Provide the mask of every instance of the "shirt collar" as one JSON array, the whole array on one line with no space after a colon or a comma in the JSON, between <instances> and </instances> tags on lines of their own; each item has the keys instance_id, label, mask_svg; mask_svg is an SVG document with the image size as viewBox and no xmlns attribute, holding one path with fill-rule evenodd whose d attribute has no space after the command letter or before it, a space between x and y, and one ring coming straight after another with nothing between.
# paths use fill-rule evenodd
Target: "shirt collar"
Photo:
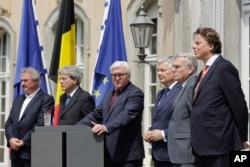
<instances>
[{"instance_id":1,"label":"shirt collar","mask_svg":"<svg viewBox=\"0 0 250 167\"><path fill-rule=\"evenodd\" d=\"M175 85L177 82L178 81L174 81L168 88L171 90ZM165 86L165 88L166 88L166 87Z\"/></svg>"},{"instance_id":2,"label":"shirt collar","mask_svg":"<svg viewBox=\"0 0 250 167\"><path fill-rule=\"evenodd\" d=\"M40 89L39 87L36 91L29 95L25 94L25 97L28 98L32 98L37 94Z\"/></svg>"},{"instance_id":3,"label":"shirt collar","mask_svg":"<svg viewBox=\"0 0 250 167\"><path fill-rule=\"evenodd\" d=\"M79 87L80 86L76 87L70 94L66 94L71 96L69 97L73 97L74 93L76 92Z\"/></svg>"},{"instance_id":4,"label":"shirt collar","mask_svg":"<svg viewBox=\"0 0 250 167\"><path fill-rule=\"evenodd\" d=\"M209 58L205 65L209 66L210 67L220 55L219 54L215 54Z\"/></svg>"},{"instance_id":5,"label":"shirt collar","mask_svg":"<svg viewBox=\"0 0 250 167\"><path fill-rule=\"evenodd\" d=\"M188 81L189 80L197 75L194 74L192 75L185 81L184 82L182 85L182 88L185 87Z\"/></svg>"}]
</instances>

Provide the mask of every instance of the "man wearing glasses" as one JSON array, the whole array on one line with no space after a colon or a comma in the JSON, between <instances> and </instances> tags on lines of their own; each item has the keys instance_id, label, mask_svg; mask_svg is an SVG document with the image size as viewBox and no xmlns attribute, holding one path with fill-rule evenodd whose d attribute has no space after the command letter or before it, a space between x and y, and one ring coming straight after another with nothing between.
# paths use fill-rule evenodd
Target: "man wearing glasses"
<instances>
[{"instance_id":1,"label":"man wearing glasses","mask_svg":"<svg viewBox=\"0 0 250 167\"><path fill-rule=\"evenodd\" d=\"M142 130L141 124L142 118L142 114L144 107L144 93L137 87L130 82L130 72L129 67L127 62L123 61L115 61L110 67L110 71L114 88L106 92L100 104L95 108L93 112L89 113L85 118L78 122L79 125L87 125L92 127L92 132L98 135L104 134L105 140L105 153L104 157L105 161L105 167L141 167L143 162L144 154L143 140L141 132Z\"/></svg>"}]
</instances>

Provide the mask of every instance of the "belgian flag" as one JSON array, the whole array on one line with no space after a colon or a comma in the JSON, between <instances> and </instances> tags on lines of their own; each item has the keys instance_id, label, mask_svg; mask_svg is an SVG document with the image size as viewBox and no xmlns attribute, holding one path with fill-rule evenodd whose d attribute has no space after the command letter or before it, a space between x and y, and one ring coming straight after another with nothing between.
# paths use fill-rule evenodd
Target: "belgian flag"
<instances>
[{"instance_id":1,"label":"belgian flag","mask_svg":"<svg viewBox=\"0 0 250 167\"><path fill-rule=\"evenodd\" d=\"M75 26L74 5L74 0L62 0L60 9L59 18L57 26L57 30L56 32L54 45L50 67L49 76L50 79L57 83L56 100L54 114L54 125L58 125L60 106L60 96L64 93L62 90L61 86L58 81L58 69L59 69L64 66L69 65L75 65L76 63L75 48Z\"/></svg>"}]
</instances>

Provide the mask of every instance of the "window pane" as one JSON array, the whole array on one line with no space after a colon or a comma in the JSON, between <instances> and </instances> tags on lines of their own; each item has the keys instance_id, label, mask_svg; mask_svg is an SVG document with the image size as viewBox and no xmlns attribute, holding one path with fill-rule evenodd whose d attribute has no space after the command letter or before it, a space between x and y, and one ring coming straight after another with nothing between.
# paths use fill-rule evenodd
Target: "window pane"
<instances>
[{"instance_id":1,"label":"window pane","mask_svg":"<svg viewBox=\"0 0 250 167\"><path fill-rule=\"evenodd\" d=\"M1 33L0 36L0 55L2 55L2 42Z\"/></svg>"},{"instance_id":2,"label":"window pane","mask_svg":"<svg viewBox=\"0 0 250 167\"><path fill-rule=\"evenodd\" d=\"M0 72L3 72L2 65L3 67L3 57L4 56L0 55Z\"/></svg>"},{"instance_id":3,"label":"window pane","mask_svg":"<svg viewBox=\"0 0 250 167\"><path fill-rule=\"evenodd\" d=\"M0 108L0 112L6 112L5 105L6 107L5 100L7 100L3 97L2 96L1 101L0 106L1 104Z\"/></svg>"},{"instance_id":4,"label":"window pane","mask_svg":"<svg viewBox=\"0 0 250 167\"><path fill-rule=\"evenodd\" d=\"M151 40L150 49L150 54L157 54L157 18L153 18L155 19L150 19L154 22L154 26Z\"/></svg>"},{"instance_id":5,"label":"window pane","mask_svg":"<svg viewBox=\"0 0 250 167\"><path fill-rule=\"evenodd\" d=\"M249 22L248 29L249 27L248 33L249 31L249 38L248 36L249 43L248 44L250 47L250 18L249 16L249 20L248 24Z\"/></svg>"},{"instance_id":6,"label":"window pane","mask_svg":"<svg viewBox=\"0 0 250 167\"><path fill-rule=\"evenodd\" d=\"M150 89L152 90L150 90L152 99L151 100L151 104L154 104L155 103L156 95L156 85L153 85L153 87L152 85ZM156 69L157 68L151 67L151 75L152 73L151 77L151 81L152 83L156 83L157 76L156 73Z\"/></svg>"},{"instance_id":7,"label":"window pane","mask_svg":"<svg viewBox=\"0 0 250 167\"><path fill-rule=\"evenodd\" d=\"M5 137L4 131L0 131L0 145L4 145Z\"/></svg>"},{"instance_id":8,"label":"window pane","mask_svg":"<svg viewBox=\"0 0 250 167\"><path fill-rule=\"evenodd\" d=\"M7 52L7 33L4 33L0 35L0 42L1 40L0 45L0 72L6 72L6 63L7 59L6 61L7 54L6 56Z\"/></svg>"},{"instance_id":9,"label":"window pane","mask_svg":"<svg viewBox=\"0 0 250 167\"><path fill-rule=\"evenodd\" d=\"M151 19L154 23L153 34L156 34L157 32L157 18L153 19Z\"/></svg>"},{"instance_id":10,"label":"window pane","mask_svg":"<svg viewBox=\"0 0 250 167\"><path fill-rule=\"evenodd\" d=\"M0 72L6 72L6 57L1 56L0 59L0 63L1 67L0 68Z\"/></svg>"},{"instance_id":11,"label":"window pane","mask_svg":"<svg viewBox=\"0 0 250 167\"><path fill-rule=\"evenodd\" d=\"M4 148L0 148L0 162L3 162L4 160Z\"/></svg>"},{"instance_id":12,"label":"window pane","mask_svg":"<svg viewBox=\"0 0 250 167\"><path fill-rule=\"evenodd\" d=\"M3 35L3 50L2 54L5 55L6 55L6 51L7 49L6 48L7 44L6 46L7 38L7 34L5 32Z\"/></svg>"},{"instance_id":13,"label":"window pane","mask_svg":"<svg viewBox=\"0 0 250 167\"><path fill-rule=\"evenodd\" d=\"M249 64L250 66L250 48L249 46L248 57ZM249 75L250 75L250 68L248 65ZM250 79L250 76L247 76L249 77ZM250 33L249 32L249 34L250 34Z\"/></svg>"},{"instance_id":14,"label":"window pane","mask_svg":"<svg viewBox=\"0 0 250 167\"><path fill-rule=\"evenodd\" d=\"M84 24L80 19L76 19L76 50L77 60L77 64L83 64L84 62Z\"/></svg>"},{"instance_id":15,"label":"window pane","mask_svg":"<svg viewBox=\"0 0 250 167\"><path fill-rule=\"evenodd\" d=\"M157 38L155 35L153 38L152 36L151 43L151 54L157 54Z\"/></svg>"},{"instance_id":16,"label":"window pane","mask_svg":"<svg viewBox=\"0 0 250 167\"><path fill-rule=\"evenodd\" d=\"M151 79L152 83L156 83L157 81L157 69L156 68L151 66L151 68L152 76L151 74L152 78Z\"/></svg>"},{"instance_id":17,"label":"window pane","mask_svg":"<svg viewBox=\"0 0 250 167\"><path fill-rule=\"evenodd\" d=\"M5 81L1 81L0 84L1 92L1 96L6 95L6 86Z\"/></svg>"}]
</instances>

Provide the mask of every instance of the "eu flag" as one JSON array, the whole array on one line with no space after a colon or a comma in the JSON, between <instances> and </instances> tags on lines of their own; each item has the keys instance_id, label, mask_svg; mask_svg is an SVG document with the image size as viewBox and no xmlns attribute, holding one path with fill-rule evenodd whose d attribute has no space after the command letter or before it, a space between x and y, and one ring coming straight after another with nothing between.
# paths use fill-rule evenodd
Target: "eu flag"
<instances>
[{"instance_id":1,"label":"eu flag","mask_svg":"<svg viewBox=\"0 0 250 167\"><path fill-rule=\"evenodd\" d=\"M120 0L110 0L105 2L105 8L104 21L101 30L102 30L100 44L98 52L97 60L94 72L93 83L93 89L92 89L96 104L98 105L102 99L105 92L113 86L111 76L109 70L111 64L116 61L127 61L125 46L124 38L122 21L121 8Z\"/></svg>"},{"instance_id":2,"label":"eu flag","mask_svg":"<svg viewBox=\"0 0 250 167\"><path fill-rule=\"evenodd\" d=\"M28 67L32 67L38 70L40 74L41 84L41 89L45 92L49 93L50 95L50 90L48 83L49 83L47 79L46 80L46 75L47 71L46 70L43 66L43 62L41 53L43 48L40 46L38 33L37 30L38 22L35 18L35 14L33 8L34 3L33 0L23 0L23 4L20 34L18 52L16 64L15 76L14 85L14 97L24 93L20 82L20 73L23 68Z\"/></svg>"}]
</instances>

